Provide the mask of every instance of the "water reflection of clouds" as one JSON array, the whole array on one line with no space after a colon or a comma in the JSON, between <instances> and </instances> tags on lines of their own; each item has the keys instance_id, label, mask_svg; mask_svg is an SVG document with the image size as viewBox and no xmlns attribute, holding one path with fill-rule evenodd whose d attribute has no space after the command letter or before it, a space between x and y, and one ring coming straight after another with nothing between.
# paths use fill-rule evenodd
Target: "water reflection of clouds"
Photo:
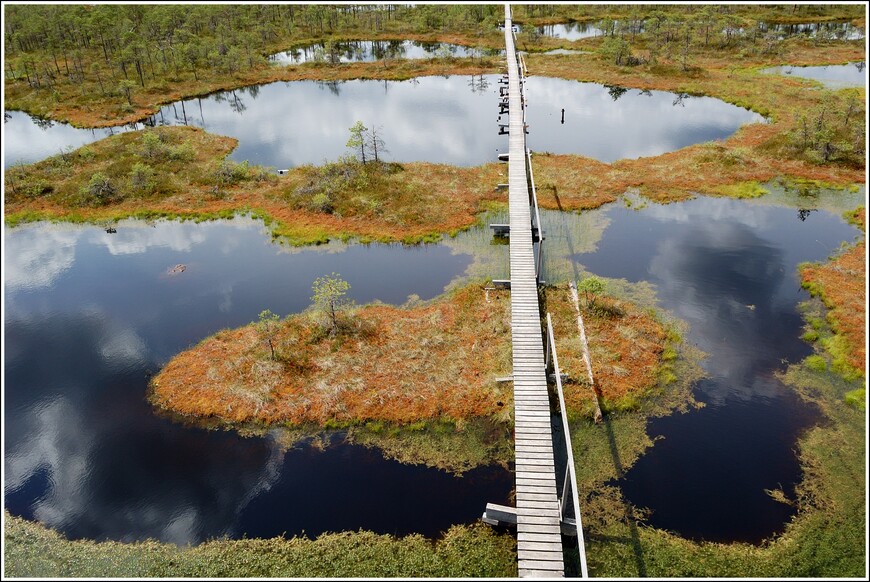
<instances>
[{"instance_id":1,"label":"water reflection of clouds","mask_svg":"<svg viewBox=\"0 0 870 582\"><path fill-rule=\"evenodd\" d=\"M801 67L791 66L774 67L762 70L763 73L791 76L816 80L828 87L833 88L856 87L867 86L867 71L865 62L858 62L844 65L814 66Z\"/></svg>"},{"instance_id":2,"label":"water reflection of clouds","mask_svg":"<svg viewBox=\"0 0 870 582\"><path fill-rule=\"evenodd\" d=\"M7 290L15 291L36 289L53 285L58 277L73 266L75 259L75 248L82 231L80 227L68 225L57 225L50 228L27 226L18 227L14 236L4 236L4 282Z\"/></svg>"},{"instance_id":3,"label":"water reflection of clouds","mask_svg":"<svg viewBox=\"0 0 870 582\"><path fill-rule=\"evenodd\" d=\"M497 142L495 119L495 101L465 97L470 91L463 81L462 86L444 79L431 77L403 82L390 82L386 92L382 81L360 81L339 83L337 95L315 82L274 83L261 88L256 107L249 107L242 117L213 98L202 99L206 130L239 138L240 142L233 159L250 159L262 164L282 168L309 163L319 164L350 152L345 146L351 126L360 119L367 127L380 127L389 151L386 158L405 161L428 160L468 165L480 161L481 138L493 144L482 151L493 151ZM489 114L489 140L480 134L480 120L486 110Z\"/></svg>"},{"instance_id":4,"label":"water reflection of clouds","mask_svg":"<svg viewBox=\"0 0 870 582\"><path fill-rule=\"evenodd\" d=\"M239 534L230 530L247 503L279 480L283 457L280 447L269 439L240 439L232 435L170 425L155 418L146 402L124 396L131 389L144 393L146 380L140 375L149 354L138 335L99 311L82 315L53 317L40 322L15 320L9 324L16 342L25 348L12 357L12 370L40 369L38 390L14 392L10 399L16 414L6 418L5 494L8 500L23 488L33 488L35 482L44 481L45 491L27 505L34 518L71 536L130 541L151 538L179 544L199 543L206 538ZM13 374L12 382L17 385L22 381Z\"/></svg>"},{"instance_id":5,"label":"water reflection of clouds","mask_svg":"<svg viewBox=\"0 0 870 582\"><path fill-rule=\"evenodd\" d=\"M678 232L660 242L649 268L659 287L661 295L677 315L690 323L692 334L700 348L712 356L704 363L708 371L717 381L704 383L711 391L709 398L717 402L733 396L749 398L761 395L772 396L771 390L778 390L779 383L758 382L758 376L768 376L771 365L784 352L782 345L795 316L793 303L780 299L780 289L787 282L782 251L759 238L751 228L738 222L709 220Z\"/></svg>"},{"instance_id":6,"label":"water reflection of clouds","mask_svg":"<svg viewBox=\"0 0 870 582\"><path fill-rule=\"evenodd\" d=\"M578 153L606 162L622 159L656 155L700 142L726 138L742 124L763 122L764 118L758 114L709 97L688 97L679 105L674 105L676 95L667 92L628 90L615 101L607 88L599 84L570 82L554 78L530 77L527 81L529 99L528 118L530 129L529 141L532 148L557 153ZM561 109L565 109L565 123L561 124Z\"/></svg>"},{"instance_id":7,"label":"water reflection of clouds","mask_svg":"<svg viewBox=\"0 0 870 582\"><path fill-rule=\"evenodd\" d=\"M370 127L380 127L389 152L385 158L401 162L425 161L466 166L490 162L495 151L506 148L506 137L498 135L496 75L479 77L490 85L481 91L466 76L424 77L408 81L357 80L331 83L310 81L278 82L246 90L241 89L166 106L155 117L155 123L187 123L201 126L213 133L235 137L240 141L232 159L283 169L307 163L319 164L348 153L346 146L350 127L358 120ZM695 143L727 137L742 124L761 121L761 116L712 98L693 97L684 100L683 107L674 106L675 94L654 91L641 95L639 91L628 90L615 102L604 86L550 78L528 78L530 145L535 150L583 155L604 161L655 155ZM7 156L18 157L21 146L15 133L15 147L7 147ZM566 123L560 124L560 109L566 108ZM65 131L91 133L66 126Z\"/></svg>"},{"instance_id":8,"label":"water reflection of clouds","mask_svg":"<svg viewBox=\"0 0 870 582\"><path fill-rule=\"evenodd\" d=\"M664 222L691 223L702 222L706 224L726 219L730 222L737 222L757 230L770 222L768 213L760 211L752 202L733 200L725 198L713 198L705 197L702 204L665 204L649 203L643 210L645 216Z\"/></svg>"},{"instance_id":9,"label":"water reflection of clouds","mask_svg":"<svg viewBox=\"0 0 870 582\"><path fill-rule=\"evenodd\" d=\"M83 130L60 122L35 122L28 114L18 111L6 111L6 120L4 124L4 164L6 168L17 162L30 163L59 154L62 149L70 148L74 149L111 135L128 131L132 128L127 126L109 128Z\"/></svg>"},{"instance_id":10,"label":"water reflection of clouds","mask_svg":"<svg viewBox=\"0 0 870 582\"><path fill-rule=\"evenodd\" d=\"M202 229L194 228L182 222L172 221L162 221L159 228L155 228L150 224L139 221L123 221L116 226L116 233L98 235L93 242L104 245L111 255L142 254L152 247L164 247L179 252L188 252L195 246L204 243L206 239L206 234ZM245 228L244 224L240 221L239 228Z\"/></svg>"}]
</instances>

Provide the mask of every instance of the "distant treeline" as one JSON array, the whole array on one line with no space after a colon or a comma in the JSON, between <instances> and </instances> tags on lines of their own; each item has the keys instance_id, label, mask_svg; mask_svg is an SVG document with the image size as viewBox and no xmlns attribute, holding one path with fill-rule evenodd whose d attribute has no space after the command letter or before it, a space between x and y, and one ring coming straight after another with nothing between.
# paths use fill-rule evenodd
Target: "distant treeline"
<instances>
[{"instance_id":1,"label":"distant treeline","mask_svg":"<svg viewBox=\"0 0 870 582\"><path fill-rule=\"evenodd\" d=\"M493 29L503 10L502 6L426 5L417 7L349 5L114 5L7 5L5 23L7 80L23 79L34 88L50 88L61 80L82 84L88 77L106 91L105 82L113 82L112 89L125 80L145 87L150 80L187 72L197 77L202 70L211 70L225 74L262 63L267 54L296 42L336 35L362 35L390 31L466 30L472 27Z\"/></svg>"},{"instance_id":2,"label":"distant treeline","mask_svg":"<svg viewBox=\"0 0 870 582\"><path fill-rule=\"evenodd\" d=\"M410 35L426 35L474 46L497 42L497 27L504 15L502 5L436 4L414 5L249 5L165 4L33 5L5 5L5 57L6 98L18 107L35 111L51 111L54 103L72 100L85 107L94 105L96 100L124 101L132 111L134 91L164 94L173 87L185 94L179 83L225 80L267 66L267 56L298 45L332 39L400 38ZM536 25L557 22L582 21L604 22L607 36L631 39L631 44L653 42L653 53L679 44L684 55L690 54L690 45L706 47L713 39L721 46L722 35L747 43L746 31L758 31L757 22L792 22L863 18L863 8L858 5L602 5L515 5L514 20L523 24L524 46L533 47L538 38ZM630 51L623 42L611 44L618 64Z\"/></svg>"}]
</instances>

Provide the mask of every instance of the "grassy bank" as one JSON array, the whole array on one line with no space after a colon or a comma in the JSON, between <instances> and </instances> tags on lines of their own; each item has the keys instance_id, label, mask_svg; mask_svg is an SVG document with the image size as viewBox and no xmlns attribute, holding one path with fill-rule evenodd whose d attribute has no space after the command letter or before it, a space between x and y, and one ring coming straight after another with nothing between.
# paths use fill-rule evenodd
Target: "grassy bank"
<instances>
[{"instance_id":1,"label":"grassy bank","mask_svg":"<svg viewBox=\"0 0 870 582\"><path fill-rule=\"evenodd\" d=\"M819 343L831 358L834 370L849 378L864 378L866 362L866 244L863 240L844 249L840 254L824 264L802 264L800 270L801 283L812 295L820 298L827 308L826 319L833 333L821 335L818 319L812 319L804 338ZM866 211L863 206L846 215L864 231L866 227Z\"/></svg>"},{"instance_id":2,"label":"grassy bank","mask_svg":"<svg viewBox=\"0 0 870 582\"><path fill-rule=\"evenodd\" d=\"M104 223L127 217L200 219L229 218L235 213L252 213L269 223L274 235L294 244L324 243L331 238L413 242L433 240L473 225L478 214L490 202L504 195L493 190L498 178L498 165L464 168L425 163L395 164L341 161L319 167L302 166L281 177L269 169L225 159L237 143L235 139L213 135L192 127L166 127L116 135L30 165L12 167L5 174L5 221L9 225L38 220Z\"/></svg>"},{"instance_id":3,"label":"grassy bank","mask_svg":"<svg viewBox=\"0 0 870 582\"><path fill-rule=\"evenodd\" d=\"M245 540L217 540L186 548L150 541L134 543L71 541L39 524L13 517L7 512L4 516L4 577L52 578L63 577L207 578L386 577L516 577L515 541L512 536L494 533L488 526L454 526L435 543L415 534L402 538L362 531L324 534L314 540L304 537Z\"/></svg>"}]
</instances>

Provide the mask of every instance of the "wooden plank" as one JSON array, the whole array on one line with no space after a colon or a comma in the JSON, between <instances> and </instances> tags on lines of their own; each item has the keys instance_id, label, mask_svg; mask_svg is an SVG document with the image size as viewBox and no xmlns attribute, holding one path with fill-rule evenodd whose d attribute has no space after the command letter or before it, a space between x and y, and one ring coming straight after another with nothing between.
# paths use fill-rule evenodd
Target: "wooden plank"
<instances>
[{"instance_id":1,"label":"wooden plank","mask_svg":"<svg viewBox=\"0 0 870 582\"><path fill-rule=\"evenodd\" d=\"M516 457L521 459L533 461L540 460L546 460L552 462L553 458L553 450L545 450L540 452L528 451L517 451Z\"/></svg>"},{"instance_id":2,"label":"wooden plank","mask_svg":"<svg viewBox=\"0 0 870 582\"><path fill-rule=\"evenodd\" d=\"M552 441L551 413L544 360L540 305L538 301L535 255L531 217L530 195L526 167L525 119L519 67L513 39L510 6L505 6L505 43L508 68L506 94L507 109L514 112L507 123L509 151L507 155L508 167L509 223L493 227L503 231L509 230L512 354L516 461L515 465L518 531L518 563L521 576L562 577L564 572L560 532L559 504L557 496Z\"/></svg>"},{"instance_id":3,"label":"wooden plank","mask_svg":"<svg viewBox=\"0 0 870 582\"><path fill-rule=\"evenodd\" d=\"M517 508L516 513L518 521L522 519L524 523L537 523L531 520L547 518L547 523L550 523L550 519L560 520L561 516L557 503L555 506L547 509L541 508L533 508L521 507Z\"/></svg>"},{"instance_id":4,"label":"wooden plank","mask_svg":"<svg viewBox=\"0 0 870 582\"><path fill-rule=\"evenodd\" d=\"M562 552L560 547L558 552L550 550L535 550L527 548L524 548L524 560L536 560L558 562L562 562Z\"/></svg>"},{"instance_id":5,"label":"wooden plank","mask_svg":"<svg viewBox=\"0 0 870 582\"><path fill-rule=\"evenodd\" d=\"M537 569L531 569L523 568L518 570L519 576L522 578L533 578L550 579L564 576L556 571L549 571Z\"/></svg>"},{"instance_id":6,"label":"wooden plank","mask_svg":"<svg viewBox=\"0 0 870 582\"><path fill-rule=\"evenodd\" d=\"M560 531L560 521L558 517L551 517L547 516L543 517L518 516L517 527L522 525L539 528L540 531Z\"/></svg>"},{"instance_id":7,"label":"wooden plank","mask_svg":"<svg viewBox=\"0 0 870 582\"><path fill-rule=\"evenodd\" d=\"M517 536L518 542L527 543L532 543L536 542L540 543L544 542L551 543L561 543L561 534L557 533L530 532L526 531L518 531Z\"/></svg>"},{"instance_id":8,"label":"wooden plank","mask_svg":"<svg viewBox=\"0 0 870 582\"><path fill-rule=\"evenodd\" d=\"M522 570L527 570L531 571L544 570L557 571L561 572L565 569L563 564L561 561L557 562L536 560L526 560L522 559L518 561L519 563L519 568ZM554 574L540 574L545 577L552 576Z\"/></svg>"},{"instance_id":9,"label":"wooden plank","mask_svg":"<svg viewBox=\"0 0 870 582\"><path fill-rule=\"evenodd\" d=\"M523 542L523 547L529 551L540 551L557 552L562 553L562 545L560 541L558 542L547 541L533 542L529 541L527 542ZM527 554L526 558L530 558Z\"/></svg>"},{"instance_id":10,"label":"wooden plank","mask_svg":"<svg viewBox=\"0 0 870 582\"><path fill-rule=\"evenodd\" d=\"M517 493L517 503L520 504L531 500L531 501L551 503L558 503L556 496L555 487L534 487L526 486L526 489L521 493L523 494Z\"/></svg>"},{"instance_id":11,"label":"wooden plank","mask_svg":"<svg viewBox=\"0 0 870 582\"><path fill-rule=\"evenodd\" d=\"M542 496L541 499L552 499L556 496L555 484L551 485L539 483L537 485L533 483L524 483L518 487L516 493L517 499L535 496Z\"/></svg>"},{"instance_id":12,"label":"wooden plank","mask_svg":"<svg viewBox=\"0 0 870 582\"><path fill-rule=\"evenodd\" d=\"M515 465L518 472L525 470L535 471L541 468L553 468L554 464L552 457L548 459L534 458L523 456L518 456Z\"/></svg>"}]
</instances>

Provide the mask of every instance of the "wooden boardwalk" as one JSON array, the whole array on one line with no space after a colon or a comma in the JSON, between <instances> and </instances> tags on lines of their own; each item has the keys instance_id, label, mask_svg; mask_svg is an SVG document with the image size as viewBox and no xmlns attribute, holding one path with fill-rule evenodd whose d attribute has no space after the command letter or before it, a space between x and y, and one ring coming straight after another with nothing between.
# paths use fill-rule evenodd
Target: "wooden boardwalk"
<instances>
[{"instance_id":1,"label":"wooden boardwalk","mask_svg":"<svg viewBox=\"0 0 870 582\"><path fill-rule=\"evenodd\" d=\"M531 223L530 194L527 180L524 106L519 66L513 37L510 5L505 5L505 39L508 69L509 107L509 161L510 273L515 427L518 564L519 576L561 577L565 574L560 525L560 504L557 493L549 404Z\"/></svg>"}]
</instances>

